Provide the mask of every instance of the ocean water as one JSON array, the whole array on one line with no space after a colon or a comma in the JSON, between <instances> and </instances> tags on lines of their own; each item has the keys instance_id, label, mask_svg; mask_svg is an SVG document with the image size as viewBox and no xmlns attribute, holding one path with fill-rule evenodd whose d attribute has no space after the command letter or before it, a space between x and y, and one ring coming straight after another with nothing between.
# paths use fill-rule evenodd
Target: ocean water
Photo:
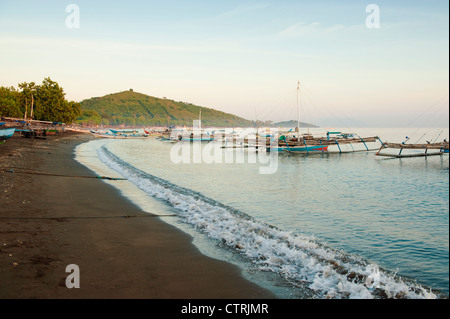
<instances>
[{"instance_id":1,"label":"ocean water","mask_svg":"<svg viewBox=\"0 0 450 319\"><path fill-rule=\"evenodd\" d=\"M149 213L161 215L161 219L190 234L195 244L204 254L233 263L241 267L243 275L275 293L281 298L432 298L449 297L449 155L398 159L375 156L375 152L362 152L342 154L299 154L258 152L251 148L216 148L210 143L170 143L149 138L124 140L96 139L78 146L76 150L76 159L99 175L115 177L126 177L127 181L104 181L119 188L123 194ZM378 136L385 142L400 142L406 139L405 129L357 129L359 136ZM448 129L414 129L410 141L415 143L448 138Z\"/></svg>"}]
</instances>

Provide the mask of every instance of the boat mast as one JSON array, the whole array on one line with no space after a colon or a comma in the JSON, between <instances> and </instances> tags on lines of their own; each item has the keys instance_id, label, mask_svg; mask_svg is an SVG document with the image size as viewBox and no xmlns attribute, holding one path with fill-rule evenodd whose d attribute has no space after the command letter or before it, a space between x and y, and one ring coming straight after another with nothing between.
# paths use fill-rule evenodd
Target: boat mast
<instances>
[{"instance_id":1,"label":"boat mast","mask_svg":"<svg viewBox=\"0 0 450 319\"><path fill-rule=\"evenodd\" d=\"M297 125L298 137L298 141L300 141L299 134L300 136L300 119L299 121L300 111L299 95L300 89L300 81L298 81L297 94Z\"/></svg>"}]
</instances>

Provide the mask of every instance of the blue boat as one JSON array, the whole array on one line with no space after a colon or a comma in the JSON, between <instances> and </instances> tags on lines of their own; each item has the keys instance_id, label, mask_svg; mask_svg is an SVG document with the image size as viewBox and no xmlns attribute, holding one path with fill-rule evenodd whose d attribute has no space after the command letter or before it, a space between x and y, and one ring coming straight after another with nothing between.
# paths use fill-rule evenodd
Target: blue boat
<instances>
[{"instance_id":1,"label":"blue boat","mask_svg":"<svg viewBox=\"0 0 450 319\"><path fill-rule=\"evenodd\" d=\"M107 132L102 132L90 130L91 133L96 137L105 138L124 139L129 138L127 139L138 138L147 138L149 134L137 133L122 133L125 131L119 131L111 130ZM113 133L115 132L120 132L118 133Z\"/></svg>"},{"instance_id":2,"label":"blue boat","mask_svg":"<svg viewBox=\"0 0 450 319\"><path fill-rule=\"evenodd\" d=\"M114 134L138 134L139 132L138 130L130 129L126 129L120 130L110 129L110 131Z\"/></svg>"},{"instance_id":3,"label":"blue boat","mask_svg":"<svg viewBox=\"0 0 450 319\"><path fill-rule=\"evenodd\" d=\"M12 137L15 131L15 128L0 128L0 141L2 141L2 142L11 137Z\"/></svg>"},{"instance_id":4,"label":"blue boat","mask_svg":"<svg viewBox=\"0 0 450 319\"><path fill-rule=\"evenodd\" d=\"M380 148L383 143L381 141L377 136L361 138L359 137L349 137L351 138L341 137L332 139L320 137L312 137L312 135L307 134L301 137L299 142L297 137L289 141L283 135L279 140L277 144L268 148L268 151L284 151L294 153L303 153L307 154L312 153L345 153L365 151L374 151Z\"/></svg>"}]
</instances>

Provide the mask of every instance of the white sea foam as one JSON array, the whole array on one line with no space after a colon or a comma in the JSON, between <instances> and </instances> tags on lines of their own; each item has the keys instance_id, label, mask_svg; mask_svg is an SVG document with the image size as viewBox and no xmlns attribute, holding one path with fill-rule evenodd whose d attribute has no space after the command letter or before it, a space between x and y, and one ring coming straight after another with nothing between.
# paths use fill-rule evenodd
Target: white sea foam
<instances>
[{"instance_id":1,"label":"white sea foam","mask_svg":"<svg viewBox=\"0 0 450 319\"><path fill-rule=\"evenodd\" d=\"M300 286L312 290L321 298L436 298L437 296L420 286L384 271L375 264L367 262L358 258L324 246L311 237L284 231L253 219L244 213L225 205L194 191L180 187L165 180L142 171L128 164L109 151L105 145L98 149L99 158L110 167L122 175L144 192L152 196L163 200L175 208L181 218L208 236L244 255L261 270L274 272L281 275L294 286Z\"/></svg>"}]
</instances>

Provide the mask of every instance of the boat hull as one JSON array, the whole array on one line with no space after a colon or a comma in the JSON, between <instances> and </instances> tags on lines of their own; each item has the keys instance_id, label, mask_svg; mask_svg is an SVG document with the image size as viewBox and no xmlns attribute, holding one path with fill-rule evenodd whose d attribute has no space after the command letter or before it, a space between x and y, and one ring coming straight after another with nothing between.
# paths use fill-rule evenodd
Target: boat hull
<instances>
[{"instance_id":1,"label":"boat hull","mask_svg":"<svg viewBox=\"0 0 450 319\"><path fill-rule=\"evenodd\" d=\"M339 143L324 145L316 145L284 146L279 146L271 147L267 150L272 151L276 151L280 152L283 151L295 153L302 153L306 154L313 153L348 153L370 151L375 151L379 149L381 145L381 141L377 140L373 142L362 142L343 143Z\"/></svg>"},{"instance_id":2,"label":"boat hull","mask_svg":"<svg viewBox=\"0 0 450 319\"><path fill-rule=\"evenodd\" d=\"M9 138L12 137L15 131L15 128L8 128L4 129L0 129L0 141L4 141Z\"/></svg>"},{"instance_id":3,"label":"boat hull","mask_svg":"<svg viewBox=\"0 0 450 319\"><path fill-rule=\"evenodd\" d=\"M397 149L384 149L376 154L377 156L381 156L397 158L417 157L441 155L445 153L444 150L431 150L427 152L420 150L405 150L401 152Z\"/></svg>"},{"instance_id":4,"label":"boat hull","mask_svg":"<svg viewBox=\"0 0 450 319\"><path fill-rule=\"evenodd\" d=\"M214 141L214 138L182 138L181 141L188 141L192 142L199 141L204 142L204 141L208 142L210 141Z\"/></svg>"},{"instance_id":5,"label":"boat hull","mask_svg":"<svg viewBox=\"0 0 450 319\"><path fill-rule=\"evenodd\" d=\"M382 156L399 158L410 157L417 157L426 156L441 155L449 152L448 142L446 143L420 144L413 144L387 143L382 146L376 154L378 156Z\"/></svg>"}]
</instances>

